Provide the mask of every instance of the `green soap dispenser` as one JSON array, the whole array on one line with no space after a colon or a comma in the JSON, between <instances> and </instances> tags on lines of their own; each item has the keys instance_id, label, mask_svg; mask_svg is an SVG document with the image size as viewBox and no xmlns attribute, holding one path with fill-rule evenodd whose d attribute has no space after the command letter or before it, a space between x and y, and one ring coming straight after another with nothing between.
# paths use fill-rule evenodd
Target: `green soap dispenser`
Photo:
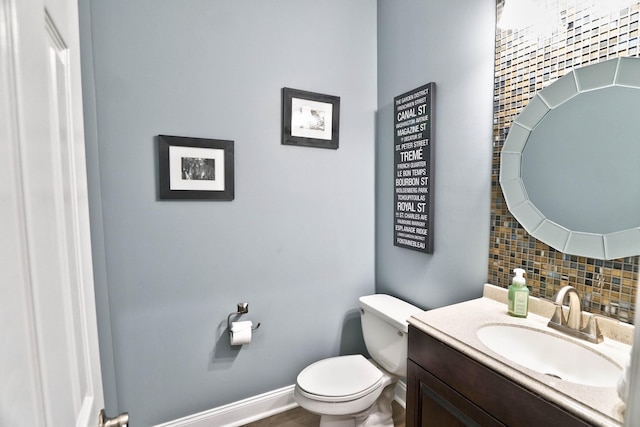
<instances>
[{"instance_id":1,"label":"green soap dispenser","mask_svg":"<svg viewBox=\"0 0 640 427\"><path fill-rule=\"evenodd\" d=\"M508 287L508 312L511 316L520 317L527 317L528 311L528 304L529 290L526 286L526 282L524 276L525 270L520 268L515 268L514 271L515 275L512 280L512 284Z\"/></svg>"}]
</instances>

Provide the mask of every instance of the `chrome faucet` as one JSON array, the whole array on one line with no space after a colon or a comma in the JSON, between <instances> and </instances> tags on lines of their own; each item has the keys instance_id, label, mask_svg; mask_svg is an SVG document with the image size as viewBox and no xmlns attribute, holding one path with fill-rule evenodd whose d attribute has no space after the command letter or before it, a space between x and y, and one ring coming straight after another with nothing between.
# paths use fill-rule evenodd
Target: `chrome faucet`
<instances>
[{"instance_id":1,"label":"chrome faucet","mask_svg":"<svg viewBox=\"0 0 640 427\"><path fill-rule=\"evenodd\" d=\"M567 285L561 288L555 298L555 311L547 326L577 338L583 339L593 343L599 343L603 341L603 337L598 326L596 317L592 315L585 326L582 325L582 312L580 296L575 288ZM564 314L563 305L567 295L569 295L569 309L567 318Z\"/></svg>"}]
</instances>

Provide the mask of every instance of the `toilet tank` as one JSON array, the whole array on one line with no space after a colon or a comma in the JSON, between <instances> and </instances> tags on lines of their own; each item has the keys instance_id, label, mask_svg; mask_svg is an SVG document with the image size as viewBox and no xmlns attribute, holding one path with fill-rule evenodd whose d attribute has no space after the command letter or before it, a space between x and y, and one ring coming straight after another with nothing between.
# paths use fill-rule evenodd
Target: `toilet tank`
<instances>
[{"instance_id":1,"label":"toilet tank","mask_svg":"<svg viewBox=\"0 0 640 427\"><path fill-rule=\"evenodd\" d=\"M374 361L387 371L398 376L406 376L407 366L408 334L408 324L407 319L412 315L424 311L398 298L383 294L377 294L360 297L361 321L364 340L368 351Z\"/></svg>"}]
</instances>

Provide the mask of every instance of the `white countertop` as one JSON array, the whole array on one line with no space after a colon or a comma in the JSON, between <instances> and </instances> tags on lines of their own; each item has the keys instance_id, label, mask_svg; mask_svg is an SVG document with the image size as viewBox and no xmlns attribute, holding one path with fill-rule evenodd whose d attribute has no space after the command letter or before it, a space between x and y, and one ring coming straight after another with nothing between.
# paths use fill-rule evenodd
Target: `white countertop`
<instances>
[{"instance_id":1,"label":"white countertop","mask_svg":"<svg viewBox=\"0 0 640 427\"><path fill-rule=\"evenodd\" d=\"M582 340L577 340L546 327L553 311L553 303L530 297L529 314L527 318L517 318L508 315L506 303L507 290L490 285L485 285L484 297L428 311L412 316L409 320L410 324L519 384L596 426L620 426L623 422L624 403L618 397L615 387L598 387L576 384L556 379L519 365L497 354L481 343L475 332L480 328L492 324L510 324L543 330L560 336L564 339L577 342L607 356L621 367L625 365L630 355L633 326L606 319L598 319L604 336L604 341L599 344L592 344Z\"/></svg>"}]
</instances>

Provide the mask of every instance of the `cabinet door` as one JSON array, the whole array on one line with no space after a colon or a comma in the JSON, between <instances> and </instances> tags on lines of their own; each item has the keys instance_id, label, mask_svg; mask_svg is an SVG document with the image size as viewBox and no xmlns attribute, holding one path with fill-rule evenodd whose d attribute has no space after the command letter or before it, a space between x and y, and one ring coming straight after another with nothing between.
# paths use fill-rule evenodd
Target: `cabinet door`
<instances>
[{"instance_id":1,"label":"cabinet door","mask_svg":"<svg viewBox=\"0 0 640 427\"><path fill-rule=\"evenodd\" d=\"M494 427L505 426L480 408L413 362L409 360L407 384L408 388L407 405L407 427L444 427L469 427L480 426Z\"/></svg>"}]
</instances>

